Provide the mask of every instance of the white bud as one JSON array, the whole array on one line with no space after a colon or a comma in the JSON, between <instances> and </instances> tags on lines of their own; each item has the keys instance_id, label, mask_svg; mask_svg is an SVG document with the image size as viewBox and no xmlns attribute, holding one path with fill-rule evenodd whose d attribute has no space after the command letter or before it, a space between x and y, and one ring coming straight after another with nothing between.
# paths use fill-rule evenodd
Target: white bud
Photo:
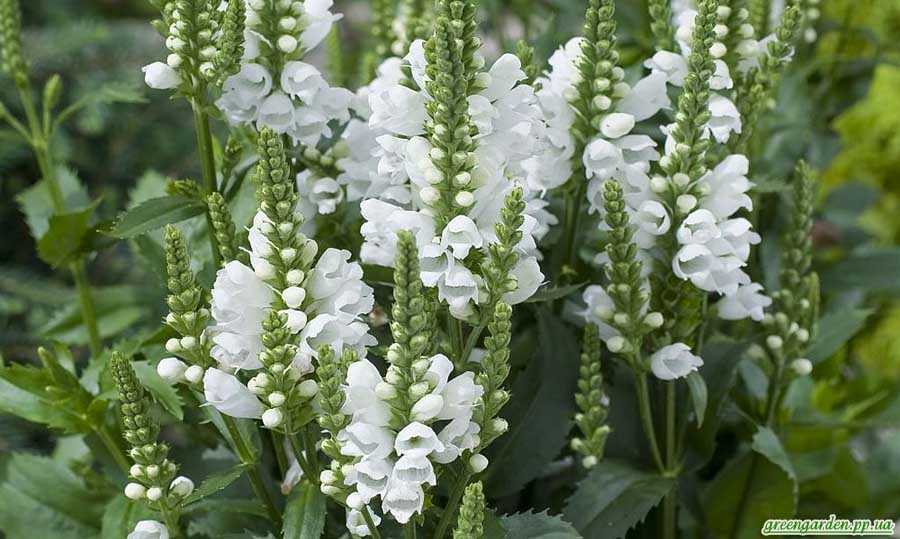
<instances>
[{"instance_id":1,"label":"white bud","mask_svg":"<svg viewBox=\"0 0 900 539\"><path fill-rule=\"evenodd\" d=\"M813 366L812 362L808 359L803 358L799 358L791 362L790 367L797 375L802 376L806 376L810 374L813 370Z\"/></svg>"},{"instance_id":2,"label":"white bud","mask_svg":"<svg viewBox=\"0 0 900 539\"><path fill-rule=\"evenodd\" d=\"M160 500L163 496L163 490L159 487L152 487L147 490L146 494L147 498L151 501L156 501Z\"/></svg>"},{"instance_id":3,"label":"white bud","mask_svg":"<svg viewBox=\"0 0 900 539\"><path fill-rule=\"evenodd\" d=\"M611 99L604 95L598 95L593 99L593 103L594 107L601 111L606 111L611 107L612 103Z\"/></svg>"},{"instance_id":4,"label":"white bud","mask_svg":"<svg viewBox=\"0 0 900 539\"><path fill-rule=\"evenodd\" d=\"M296 309L301 306L306 297L306 291L301 287L295 286L291 286L282 291L282 298L287 306L292 309Z\"/></svg>"},{"instance_id":5,"label":"white bud","mask_svg":"<svg viewBox=\"0 0 900 539\"><path fill-rule=\"evenodd\" d=\"M751 24L745 23L739 26L738 32L741 37L747 38L751 38L755 35L755 30Z\"/></svg>"},{"instance_id":6,"label":"white bud","mask_svg":"<svg viewBox=\"0 0 900 539\"><path fill-rule=\"evenodd\" d=\"M275 269L266 259L260 259L255 262L254 267L254 272L256 276L263 280L268 280L272 279L275 275Z\"/></svg>"},{"instance_id":7,"label":"white bud","mask_svg":"<svg viewBox=\"0 0 900 539\"><path fill-rule=\"evenodd\" d=\"M454 201L457 205L464 208L470 207L475 201L474 194L470 191L461 191L456 194Z\"/></svg>"},{"instance_id":8,"label":"white bud","mask_svg":"<svg viewBox=\"0 0 900 539\"><path fill-rule=\"evenodd\" d=\"M298 385L297 390L299 395L304 398L310 398L314 396L318 393L318 386L315 380L307 379L309 380L305 380Z\"/></svg>"},{"instance_id":9,"label":"white bud","mask_svg":"<svg viewBox=\"0 0 900 539\"><path fill-rule=\"evenodd\" d=\"M469 459L468 463L470 468L472 472L476 474L480 473L486 469L489 463L488 459L484 455L477 453L472 455Z\"/></svg>"},{"instance_id":10,"label":"white bud","mask_svg":"<svg viewBox=\"0 0 900 539\"><path fill-rule=\"evenodd\" d=\"M626 342L624 338L620 336L614 336L607 340L607 347L611 352L616 353L621 352L625 347Z\"/></svg>"},{"instance_id":11,"label":"white bud","mask_svg":"<svg viewBox=\"0 0 900 539\"><path fill-rule=\"evenodd\" d=\"M348 495L346 501L346 505L350 508L354 510L360 510L363 506L363 502L360 496L357 492L353 492Z\"/></svg>"},{"instance_id":12,"label":"white bud","mask_svg":"<svg viewBox=\"0 0 900 539\"><path fill-rule=\"evenodd\" d=\"M175 338L171 338L166 341L165 349L171 353L175 353L181 351L181 344L179 339Z\"/></svg>"},{"instance_id":13,"label":"white bud","mask_svg":"<svg viewBox=\"0 0 900 539\"><path fill-rule=\"evenodd\" d=\"M454 184L461 187L464 187L470 184L472 180L472 176L469 172L463 171L456 175L454 179Z\"/></svg>"},{"instance_id":14,"label":"white bud","mask_svg":"<svg viewBox=\"0 0 900 539\"><path fill-rule=\"evenodd\" d=\"M296 258L297 254L297 250L293 248L286 248L281 250L279 254L282 260L288 263L292 261Z\"/></svg>"},{"instance_id":15,"label":"white bud","mask_svg":"<svg viewBox=\"0 0 900 539\"><path fill-rule=\"evenodd\" d=\"M804 32L804 39L807 43L811 43L815 42L818 36L817 31L813 28L807 28Z\"/></svg>"},{"instance_id":16,"label":"white bud","mask_svg":"<svg viewBox=\"0 0 900 539\"><path fill-rule=\"evenodd\" d=\"M424 187L420 192L420 196L422 200L425 204L430 206L433 205L440 200L441 196L439 191L433 187Z\"/></svg>"},{"instance_id":17,"label":"white bud","mask_svg":"<svg viewBox=\"0 0 900 539\"><path fill-rule=\"evenodd\" d=\"M276 391L268 395L268 400L271 405L276 407L281 406L285 403L286 399L284 393Z\"/></svg>"},{"instance_id":18,"label":"white bud","mask_svg":"<svg viewBox=\"0 0 900 539\"><path fill-rule=\"evenodd\" d=\"M190 495L194 491L195 486L192 480L184 476L179 476L174 479L170 485L170 493L181 498L184 498Z\"/></svg>"},{"instance_id":19,"label":"white bud","mask_svg":"<svg viewBox=\"0 0 900 539\"><path fill-rule=\"evenodd\" d=\"M611 74L613 79L616 80L623 80L625 76L624 68L617 66L612 69Z\"/></svg>"},{"instance_id":20,"label":"white bud","mask_svg":"<svg viewBox=\"0 0 900 539\"><path fill-rule=\"evenodd\" d=\"M582 464L585 469L590 469L597 465L598 461L597 457L593 455L586 456L582 460Z\"/></svg>"},{"instance_id":21,"label":"white bud","mask_svg":"<svg viewBox=\"0 0 900 539\"><path fill-rule=\"evenodd\" d=\"M650 180L650 185L651 189L654 193L659 194L666 192L668 189L668 181L664 177L660 176L655 176Z\"/></svg>"},{"instance_id":22,"label":"white bud","mask_svg":"<svg viewBox=\"0 0 900 539\"><path fill-rule=\"evenodd\" d=\"M178 68L182 64L183 60L181 56L177 54L173 53L168 55L166 61L167 65L168 65L174 69Z\"/></svg>"},{"instance_id":23,"label":"white bud","mask_svg":"<svg viewBox=\"0 0 900 539\"><path fill-rule=\"evenodd\" d=\"M438 167L430 166L425 168L425 172L424 174L426 182L433 185L443 182L444 178L444 175Z\"/></svg>"},{"instance_id":24,"label":"white bud","mask_svg":"<svg viewBox=\"0 0 900 539\"><path fill-rule=\"evenodd\" d=\"M492 82L492 78L489 73L485 72L480 72L476 74L474 83L477 87L482 88L486 88L490 86Z\"/></svg>"},{"instance_id":25,"label":"white bud","mask_svg":"<svg viewBox=\"0 0 900 539\"><path fill-rule=\"evenodd\" d=\"M434 418L440 413L444 403L444 399L440 395L434 394L428 394L417 401L413 406L411 410L412 418L417 421L426 422Z\"/></svg>"},{"instance_id":26,"label":"white bud","mask_svg":"<svg viewBox=\"0 0 900 539\"><path fill-rule=\"evenodd\" d=\"M495 431L499 433L507 432L508 427L508 423L505 419L501 418L495 418L492 422L492 426Z\"/></svg>"},{"instance_id":27,"label":"white bud","mask_svg":"<svg viewBox=\"0 0 900 539\"><path fill-rule=\"evenodd\" d=\"M281 425L284 419L284 415L280 408L271 408L262 413L262 420L265 427L270 428L275 428Z\"/></svg>"},{"instance_id":28,"label":"white bud","mask_svg":"<svg viewBox=\"0 0 900 539\"><path fill-rule=\"evenodd\" d=\"M168 357L160 360L160 361L157 365L157 372L160 377L169 383L176 383L182 381L184 378L184 374L188 368L188 365L182 361L174 357Z\"/></svg>"},{"instance_id":29,"label":"white bud","mask_svg":"<svg viewBox=\"0 0 900 539\"><path fill-rule=\"evenodd\" d=\"M766 343L769 348L773 350L778 350L782 348L783 344L783 339L779 336L775 335L771 335L766 338Z\"/></svg>"},{"instance_id":30,"label":"white bud","mask_svg":"<svg viewBox=\"0 0 900 539\"><path fill-rule=\"evenodd\" d=\"M288 32L294 30L297 25L297 19L293 17L284 17L279 20L279 28L284 31Z\"/></svg>"},{"instance_id":31,"label":"white bud","mask_svg":"<svg viewBox=\"0 0 900 539\"><path fill-rule=\"evenodd\" d=\"M758 50L758 41L751 39L747 39L740 42L737 46L736 51L740 56L744 57L748 57L752 56L756 54Z\"/></svg>"},{"instance_id":32,"label":"white bud","mask_svg":"<svg viewBox=\"0 0 900 539\"><path fill-rule=\"evenodd\" d=\"M298 42L296 38L290 35L283 35L278 38L277 43L278 49L283 52L287 54L293 53L298 47Z\"/></svg>"},{"instance_id":33,"label":"white bud","mask_svg":"<svg viewBox=\"0 0 900 539\"><path fill-rule=\"evenodd\" d=\"M627 324L629 320L629 316L625 313L617 313L613 316L613 320L618 326L623 326Z\"/></svg>"},{"instance_id":34,"label":"white bud","mask_svg":"<svg viewBox=\"0 0 900 539\"><path fill-rule=\"evenodd\" d=\"M153 465L148 465L145 470L148 477L153 478L154 478L158 477L160 470L158 465L152 464Z\"/></svg>"},{"instance_id":35,"label":"white bud","mask_svg":"<svg viewBox=\"0 0 900 539\"><path fill-rule=\"evenodd\" d=\"M140 477L144 475L144 470L142 466L137 464L130 466L129 473L129 475L133 477Z\"/></svg>"},{"instance_id":36,"label":"white bud","mask_svg":"<svg viewBox=\"0 0 900 539\"><path fill-rule=\"evenodd\" d=\"M132 482L126 485L124 491L126 497L133 500L138 500L144 497L147 493L147 489L141 484Z\"/></svg>"},{"instance_id":37,"label":"white bud","mask_svg":"<svg viewBox=\"0 0 900 539\"><path fill-rule=\"evenodd\" d=\"M692 195L688 194L684 194L677 197L676 202L676 206L679 212L685 214L690 213L697 205L697 199Z\"/></svg>"},{"instance_id":38,"label":"white bud","mask_svg":"<svg viewBox=\"0 0 900 539\"><path fill-rule=\"evenodd\" d=\"M197 346L197 339L192 336L187 336L180 339L180 346L186 350L191 350Z\"/></svg>"},{"instance_id":39,"label":"white bud","mask_svg":"<svg viewBox=\"0 0 900 539\"><path fill-rule=\"evenodd\" d=\"M710 48L710 53L713 58L718 59L724 57L727 52L727 47L721 42L715 42Z\"/></svg>"},{"instance_id":40,"label":"white bud","mask_svg":"<svg viewBox=\"0 0 900 539\"><path fill-rule=\"evenodd\" d=\"M659 312L651 312L644 316L643 322L648 326L655 329L660 327L664 324L664 319L663 315Z\"/></svg>"},{"instance_id":41,"label":"white bud","mask_svg":"<svg viewBox=\"0 0 900 539\"><path fill-rule=\"evenodd\" d=\"M192 365L185 371L184 375L185 379L191 383L199 383L203 378L205 371L202 366L196 365Z\"/></svg>"},{"instance_id":42,"label":"white bud","mask_svg":"<svg viewBox=\"0 0 900 539\"><path fill-rule=\"evenodd\" d=\"M394 386L387 382L379 382L375 388L375 395L381 400L390 400L396 397L397 393Z\"/></svg>"},{"instance_id":43,"label":"white bud","mask_svg":"<svg viewBox=\"0 0 900 539\"><path fill-rule=\"evenodd\" d=\"M292 285L298 285L302 283L305 278L304 272L298 269L293 269L287 272L286 277L287 282Z\"/></svg>"},{"instance_id":44,"label":"white bud","mask_svg":"<svg viewBox=\"0 0 900 539\"><path fill-rule=\"evenodd\" d=\"M329 470L325 470L320 473L320 482L328 485L333 484L339 480L336 475L333 471Z\"/></svg>"},{"instance_id":45,"label":"white bud","mask_svg":"<svg viewBox=\"0 0 900 539\"><path fill-rule=\"evenodd\" d=\"M730 6L722 5L717 8L716 12L718 19L727 19L731 14L732 10Z\"/></svg>"},{"instance_id":46,"label":"white bud","mask_svg":"<svg viewBox=\"0 0 900 539\"><path fill-rule=\"evenodd\" d=\"M808 342L809 338L810 338L809 331L805 329L801 328L801 329L797 330L796 335L797 339L802 343L804 343Z\"/></svg>"},{"instance_id":47,"label":"white bud","mask_svg":"<svg viewBox=\"0 0 900 539\"><path fill-rule=\"evenodd\" d=\"M716 38L721 39L725 38L729 32L728 26L723 24L718 24L714 26L714 31Z\"/></svg>"}]
</instances>

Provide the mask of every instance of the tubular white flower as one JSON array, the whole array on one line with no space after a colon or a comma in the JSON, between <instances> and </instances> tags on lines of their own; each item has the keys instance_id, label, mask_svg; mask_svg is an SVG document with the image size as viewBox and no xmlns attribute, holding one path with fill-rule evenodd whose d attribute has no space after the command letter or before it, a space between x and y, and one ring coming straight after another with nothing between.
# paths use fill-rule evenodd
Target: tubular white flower
<instances>
[{"instance_id":1,"label":"tubular white flower","mask_svg":"<svg viewBox=\"0 0 900 539\"><path fill-rule=\"evenodd\" d=\"M234 376L215 368L211 368L206 371L203 380L206 402L222 413L237 418L260 418L263 411L262 405L254 394Z\"/></svg>"},{"instance_id":2,"label":"tubular white flower","mask_svg":"<svg viewBox=\"0 0 900 539\"><path fill-rule=\"evenodd\" d=\"M152 520L145 520L137 522L134 529L127 537L127 539L169 539L170 535L166 526L160 522Z\"/></svg>"},{"instance_id":3,"label":"tubular white flower","mask_svg":"<svg viewBox=\"0 0 900 539\"><path fill-rule=\"evenodd\" d=\"M168 357L160 360L160 361L157 365L157 372L162 379L170 383L176 383L184 380L185 379L184 375L188 368L187 364L175 357Z\"/></svg>"},{"instance_id":4,"label":"tubular white flower","mask_svg":"<svg viewBox=\"0 0 900 539\"><path fill-rule=\"evenodd\" d=\"M176 88L179 84L179 76L175 69L162 62L155 62L142 68L145 78L145 82L148 87L159 90L167 90Z\"/></svg>"},{"instance_id":5,"label":"tubular white flower","mask_svg":"<svg viewBox=\"0 0 900 539\"><path fill-rule=\"evenodd\" d=\"M685 377L696 370L703 365L703 360L698 356L692 354L689 347L683 343L676 343L664 347L652 355L650 359L651 369L655 376L662 380L672 380Z\"/></svg>"}]
</instances>

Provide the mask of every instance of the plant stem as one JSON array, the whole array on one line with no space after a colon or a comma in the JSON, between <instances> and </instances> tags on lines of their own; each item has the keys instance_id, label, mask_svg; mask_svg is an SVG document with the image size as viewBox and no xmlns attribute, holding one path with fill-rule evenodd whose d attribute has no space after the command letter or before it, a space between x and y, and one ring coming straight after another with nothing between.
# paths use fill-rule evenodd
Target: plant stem
<instances>
[{"instance_id":1,"label":"plant stem","mask_svg":"<svg viewBox=\"0 0 900 539\"><path fill-rule=\"evenodd\" d=\"M416 525L414 520L403 526L404 532L404 539L416 539Z\"/></svg>"},{"instance_id":2,"label":"plant stem","mask_svg":"<svg viewBox=\"0 0 900 539\"><path fill-rule=\"evenodd\" d=\"M105 425L100 425L95 431L98 436L120 469L127 474L129 473L130 465L121 448L115 441Z\"/></svg>"},{"instance_id":3,"label":"plant stem","mask_svg":"<svg viewBox=\"0 0 900 539\"><path fill-rule=\"evenodd\" d=\"M313 484L318 484L319 480L318 474L314 473L303 453L305 449L300 443L295 435L287 434L287 437L290 443L294 456L302 470L305 477Z\"/></svg>"},{"instance_id":4,"label":"plant stem","mask_svg":"<svg viewBox=\"0 0 900 539\"><path fill-rule=\"evenodd\" d=\"M381 539L380 533L375 525L370 512L368 506L364 505L361 510L361 512L366 523L370 533L373 539Z\"/></svg>"},{"instance_id":5,"label":"plant stem","mask_svg":"<svg viewBox=\"0 0 900 539\"><path fill-rule=\"evenodd\" d=\"M666 381L665 386L665 405L666 427L665 431L666 441L666 471L677 478L676 451L676 423L677 389L675 381ZM677 521L676 517L677 501L677 483L665 496L663 504L663 539L674 539L677 535Z\"/></svg>"},{"instance_id":6,"label":"plant stem","mask_svg":"<svg viewBox=\"0 0 900 539\"><path fill-rule=\"evenodd\" d=\"M470 471L465 471L459 478L459 480L451 492L446 506L436 529L433 539L443 539L452 521L454 520L456 512L470 477Z\"/></svg>"},{"instance_id":7,"label":"plant stem","mask_svg":"<svg viewBox=\"0 0 900 539\"><path fill-rule=\"evenodd\" d=\"M648 440L654 461L660 473L666 473L666 468L663 461L657 440L650 402L648 384L644 373L634 370L636 388L641 418L644 430Z\"/></svg>"},{"instance_id":8,"label":"plant stem","mask_svg":"<svg viewBox=\"0 0 900 539\"><path fill-rule=\"evenodd\" d=\"M270 494L261 477L254 454L248 442L234 419L229 416L222 414L222 419L234 444L234 448L243 464L248 465L247 472L253 491L265 508L276 528L280 529L282 525L281 513L276 509Z\"/></svg>"},{"instance_id":9,"label":"plant stem","mask_svg":"<svg viewBox=\"0 0 900 539\"><path fill-rule=\"evenodd\" d=\"M585 191L587 186L587 182L584 178L578 177L579 184L577 188L567 191L565 198L565 211L564 218L565 226L562 237L563 257L559 264L559 268L557 277L562 274L565 267L571 267L575 265L577 254L577 235L578 227L581 217L582 202L585 196Z\"/></svg>"},{"instance_id":10,"label":"plant stem","mask_svg":"<svg viewBox=\"0 0 900 539\"><path fill-rule=\"evenodd\" d=\"M180 539L182 535L179 522L179 516L176 511L175 515L167 505L167 501L161 500L160 506L159 510L162 516L170 537L173 539Z\"/></svg>"},{"instance_id":11,"label":"plant stem","mask_svg":"<svg viewBox=\"0 0 900 539\"><path fill-rule=\"evenodd\" d=\"M746 511L751 489L759 459L758 454L751 450L750 461L747 477L743 485L729 538L735 539L738 537L746 516ZM770 380L767 396L764 425L770 428L774 420L775 414L779 400L780 388L784 371L784 359L780 357L776 359L776 369L774 378Z\"/></svg>"},{"instance_id":12,"label":"plant stem","mask_svg":"<svg viewBox=\"0 0 900 539\"><path fill-rule=\"evenodd\" d=\"M285 476L289 468L286 454L283 443L284 439L283 435L274 431L270 431L270 439L273 446L273 449L279 469L280 475Z\"/></svg>"},{"instance_id":13,"label":"plant stem","mask_svg":"<svg viewBox=\"0 0 900 539\"><path fill-rule=\"evenodd\" d=\"M201 103L192 102L193 113L197 143L197 148L200 159L202 177L204 189L207 194L213 193L218 190L214 155L210 123L208 114L204 111ZM219 245L214 230L211 216L207 210L206 217L211 248L215 266L219 267L221 263L221 257Z\"/></svg>"},{"instance_id":14,"label":"plant stem","mask_svg":"<svg viewBox=\"0 0 900 539\"><path fill-rule=\"evenodd\" d=\"M30 85L26 84L18 87L21 101L26 114L29 127L31 131L29 141L48 189L55 215L65 212L65 202L63 193L58 181L50 147L50 139L52 135L49 129L49 125L44 126L39 118L37 110L31 95ZM96 310L87 275L84 257L80 257L69 265L69 269L72 275L78 292L83 320L88 333L88 343L91 354L95 357L101 353L103 348L96 316Z\"/></svg>"},{"instance_id":15,"label":"plant stem","mask_svg":"<svg viewBox=\"0 0 900 539\"><path fill-rule=\"evenodd\" d=\"M308 463L316 478L318 477L319 471L319 465L318 452L316 446L316 440L311 426L309 426L303 430L304 439L303 437ZM316 482L311 477L310 481Z\"/></svg>"}]
</instances>

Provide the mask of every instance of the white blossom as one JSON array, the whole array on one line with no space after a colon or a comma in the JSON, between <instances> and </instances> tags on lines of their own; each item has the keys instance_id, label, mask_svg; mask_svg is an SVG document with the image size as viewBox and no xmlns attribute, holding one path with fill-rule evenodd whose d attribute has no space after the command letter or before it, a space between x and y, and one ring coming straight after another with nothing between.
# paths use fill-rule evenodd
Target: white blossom
<instances>
[{"instance_id":1,"label":"white blossom","mask_svg":"<svg viewBox=\"0 0 900 539\"><path fill-rule=\"evenodd\" d=\"M257 398L239 379L232 375L215 368L211 368L206 370L203 380L205 398L208 404L212 406L225 415L238 418L261 418L263 410L262 405Z\"/></svg>"},{"instance_id":2,"label":"white blossom","mask_svg":"<svg viewBox=\"0 0 900 539\"><path fill-rule=\"evenodd\" d=\"M651 369L655 376L662 380L672 380L685 377L696 370L703 365L703 360L698 356L692 354L689 347L683 343L676 343L663 347L652 355L650 359Z\"/></svg>"},{"instance_id":3,"label":"white blossom","mask_svg":"<svg viewBox=\"0 0 900 539\"><path fill-rule=\"evenodd\" d=\"M168 529L163 523L153 520L144 520L137 522L133 531L127 535L127 539L169 539L170 535Z\"/></svg>"}]
</instances>

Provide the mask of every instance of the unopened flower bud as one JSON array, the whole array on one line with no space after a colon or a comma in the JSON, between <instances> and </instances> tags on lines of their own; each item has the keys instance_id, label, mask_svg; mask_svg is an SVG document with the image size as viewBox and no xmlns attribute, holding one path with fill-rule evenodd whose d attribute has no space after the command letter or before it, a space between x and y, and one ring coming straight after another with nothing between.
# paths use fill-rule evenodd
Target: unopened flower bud
<instances>
[{"instance_id":1,"label":"unopened flower bud","mask_svg":"<svg viewBox=\"0 0 900 539\"><path fill-rule=\"evenodd\" d=\"M697 205L698 201L693 195L688 194L684 194L677 197L676 202L676 206L679 212L683 214L687 214L691 212Z\"/></svg>"},{"instance_id":2,"label":"unopened flower bud","mask_svg":"<svg viewBox=\"0 0 900 539\"><path fill-rule=\"evenodd\" d=\"M783 339L779 336L775 335L771 335L766 338L766 343L769 348L773 350L778 350L782 348L783 344Z\"/></svg>"},{"instance_id":3,"label":"unopened flower bud","mask_svg":"<svg viewBox=\"0 0 900 539\"><path fill-rule=\"evenodd\" d=\"M423 202L427 205L431 206L440 200L441 196L439 191L433 187L424 187L420 192L420 196Z\"/></svg>"},{"instance_id":4,"label":"unopened flower bud","mask_svg":"<svg viewBox=\"0 0 900 539\"><path fill-rule=\"evenodd\" d=\"M160 471L158 465L152 464L154 465L150 465L146 466L146 475L151 478L155 478L158 477Z\"/></svg>"},{"instance_id":5,"label":"unopened flower bud","mask_svg":"<svg viewBox=\"0 0 900 539\"><path fill-rule=\"evenodd\" d=\"M411 409L411 413L414 420L422 422L426 422L436 417L440 412L444 404L444 400L440 395L434 394L427 394L416 402Z\"/></svg>"},{"instance_id":6,"label":"unopened flower bud","mask_svg":"<svg viewBox=\"0 0 900 539\"><path fill-rule=\"evenodd\" d=\"M303 398L310 398L316 395L319 389L316 381L311 379L307 379L300 383L297 387L298 394Z\"/></svg>"},{"instance_id":7,"label":"unopened flower bud","mask_svg":"<svg viewBox=\"0 0 900 539\"><path fill-rule=\"evenodd\" d=\"M813 370L813 366L812 362L808 359L803 358L799 358L792 361L790 367L797 375L802 376L806 376L810 374Z\"/></svg>"},{"instance_id":8,"label":"unopened flower bud","mask_svg":"<svg viewBox=\"0 0 900 539\"><path fill-rule=\"evenodd\" d=\"M150 487L146 493L146 497L151 501L156 501L160 500L163 496L163 490L159 487Z\"/></svg>"},{"instance_id":9,"label":"unopened flower bud","mask_svg":"<svg viewBox=\"0 0 900 539\"><path fill-rule=\"evenodd\" d=\"M484 455L477 453L472 455L469 459L468 463L471 471L476 474L483 472L487 467L489 463L488 459Z\"/></svg>"},{"instance_id":10,"label":"unopened flower bud","mask_svg":"<svg viewBox=\"0 0 900 539\"><path fill-rule=\"evenodd\" d=\"M277 41L278 49L286 54L290 54L297 50L298 42L296 38L290 35L285 34L279 37Z\"/></svg>"},{"instance_id":11,"label":"unopened flower bud","mask_svg":"<svg viewBox=\"0 0 900 539\"><path fill-rule=\"evenodd\" d=\"M262 413L262 419L264 426L271 429L277 427L281 425L284 419L284 415L280 408L271 408Z\"/></svg>"},{"instance_id":12,"label":"unopened flower bud","mask_svg":"<svg viewBox=\"0 0 900 539\"><path fill-rule=\"evenodd\" d=\"M474 194L470 191L461 191L456 194L454 201L457 205L464 208L468 208L470 206L474 203Z\"/></svg>"},{"instance_id":13,"label":"unopened flower bud","mask_svg":"<svg viewBox=\"0 0 900 539\"><path fill-rule=\"evenodd\" d=\"M190 495L194 491L195 486L192 480L184 476L179 476L172 481L169 488L172 494L181 498L184 498Z\"/></svg>"},{"instance_id":14,"label":"unopened flower bud","mask_svg":"<svg viewBox=\"0 0 900 539\"><path fill-rule=\"evenodd\" d=\"M268 399L269 403L273 406L278 407L283 405L286 400L286 396L281 392L276 391L269 394Z\"/></svg>"},{"instance_id":15,"label":"unopened flower bud","mask_svg":"<svg viewBox=\"0 0 900 539\"><path fill-rule=\"evenodd\" d=\"M295 286L291 286L282 291L282 299L289 308L296 309L301 306L306 297L306 291L301 287Z\"/></svg>"},{"instance_id":16,"label":"unopened flower bud","mask_svg":"<svg viewBox=\"0 0 900 539\"><path fill-rule=\"evenodd\" d=\"M175 383L184 379L184 375L189 365L174 357L168 357L162 359L157 365L157 373L162 379L170 383Z\"/></svg>"},{"instance_id":17,"label":"unopened flower bud","mask_svg":"<svg viewBox=\"0 0 900 539\"><path fill-rule=\"evenodd\" d=\"M288 271L286 275L286 281L291 285L298 285L302 283L305 278L304 272L298 269L293 269Z\"/></svg>"},{"instance_id":18,"label":"unopened flower bud","mask_svg":"<svg viewBox=\"0 0 900 539\"><path fill-rule=\"evenodd\" d=\"M133 477L140 477L144 475L144 470L142 466L137 464L130 466L129 473L129 475Z\"/></svg>"},{"instance_id":19,"label":"unopened flower bud","mask_svg":"<svg viewBox=\"0 0 900 539\"><path fill-rule=\"evenodd\" d=\"M644 316L643 322L649 327L655 329L662 326L664 322L664 318L661 312L651 312Z\"/></svg>"},{"instance_id":20,"label":"unopened flower bud","mask_svg":"<svg viewBox=\"0 0 900 539\"><path fill-rule=\"evenodd\" d=\"M348 495L346 501L346 505L350 508L354 510L360 510L364 505L362 500L360 496L357 492L353 492Z\"/></svg>"},{"instance_id":21,"label":"unopened flower bud","mask_svg":"<svg viewBox=\"0 0 900 539\"><path fill-rule=\"evenodd\" d=\"M624 338L620 336L614 336L607 340L607 347L611 352L616 353L621 352L625 347L626 342Z\"/></svg>"},{"instance_id":22,"label":"unopened flower bud","mask_svg":"<svg viewBox=\"0 0 900 539\"><path fill-rule=\"evenodd\" d=\"M147 491L146 487L138 483L131 482L126 485L124 491L126 497L133 500L138 500L142 498L146 495Z\"/></svg>"},{"instance_id":23,"label":"unopened flower bud","mask_svg":"<svg viewBox=\"0 0 900 539\"><path fill-rule=\"evenodd\" d=\"M171 338L166 341L165 347L168 352L172 353L176 353L182 350L181 344L179 339L175 338Z\"/></svg>"},{"instance_id":24,"label":"unopened flower bud","mask_svg":"<svg viewBox=\"0 0 900 539\"><path fill-rule=\"evenodd\" d=\"M201 366L197 365L193 365L188 367L184 374L186 380L191 383L199 383L203 378L205 371Z\"/></svg>"}]
</instances>

